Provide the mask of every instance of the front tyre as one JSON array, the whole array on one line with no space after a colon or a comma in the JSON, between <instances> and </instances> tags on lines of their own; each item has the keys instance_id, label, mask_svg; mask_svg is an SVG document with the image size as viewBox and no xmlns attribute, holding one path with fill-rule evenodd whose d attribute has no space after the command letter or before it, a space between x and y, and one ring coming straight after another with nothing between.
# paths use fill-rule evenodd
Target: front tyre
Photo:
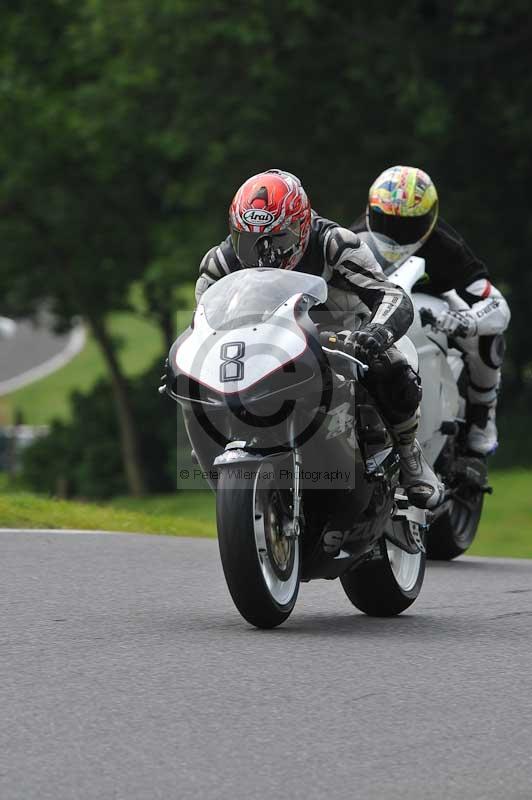
<instances>
[{"instance_id":1,"label":"front tyre","mask_svg":"<svg viewBox=\"0 0 532 800\"><path fill-rule=\"evenodd\" d=\"M341 582L347 596L354 606L370 616L383 617L398 615L410 606L419 594L424 580L426 558L424 553L409 554L383 537L377 545L370 559L364 562L353 570L341 577Z\"/></svg>"},{"instance_id":2,"label":"front tyre","mask_svg":"<svg viewBox=\"0 0 532 800\"><path fill-rule=\"evenodd\" d=\"M238 475L234 465L222 468L217 487L217 518L218 540L222 564L229 591L240 614L251 624L260 628L273 628L283 623L293 610L299 589L301 565L299 538L291 538L292 524L289 514L290 499L267 476L274 472L270 463L257 469L257 474L244 477Z\"/></svg>"},{"instance_id":3,"label":"front tyre","mask_svg":"<svg viewBox=\"0 0 532 800\"><path fill-rule=\"evenodd\" d=\"M484 497L484 488L487 484L487 464L485 458L470 456L456 460L459 468L449 483L452 494L451 498L444 503L445 510L436 511L436 519L431 523L426 541L427 557L431 560L451 560L467 551L474 541L482 514ZM467 472L472 472L475 477L473 482Z\"/></svg>"},{"instance_id":4,"label":"front tyre","mask_svg":"<svg viewBox=\"0 0 532 800\"><path fill-rule=\"evenodd\" d=\"M467 551L472 544L476 534L482 513L483 501L483 494L478 491L468 492L466 488L449 501L449 508L431 524L427 540L427 552L429 560L452 560Z\"/></svg>"}]
</instances>

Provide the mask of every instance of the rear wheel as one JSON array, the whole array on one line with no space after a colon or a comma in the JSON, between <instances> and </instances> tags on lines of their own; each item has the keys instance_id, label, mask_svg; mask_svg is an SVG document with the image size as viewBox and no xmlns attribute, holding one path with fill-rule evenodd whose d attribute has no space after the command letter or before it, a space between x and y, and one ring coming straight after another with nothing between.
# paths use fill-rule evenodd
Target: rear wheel
<instances>
[{"instance_id":1,"label":"rear wheel","mask_svg":"<svg viewBox=\"0 0 532 800\"><path fill-rule=\"evenodd\" d=\"M235 475L235 467L222 468L217 487L217 520L219 548L226 581L233 600L240 614L251 624L261 628L272 628L284 622L293 610L299 589L301 564L300 555L300 539L292 537L292 524L289 492L276 488L273 466L269 463L260 466L256 475L244 478Z\"/></svg>"},{"instance_id":2,"label":"rear wheel","mask_svg":"<svg viewBox=\"0 0 532 800\"><path fill-rule=\"evenodd\" d=\"M349 599L358 609L371 616L393 616L399 614L411 605L420 593L425 571L425 553L409 554L383 537L377 545L372 557L341 578L341 583Z\"/></svg>"}]
</instances>

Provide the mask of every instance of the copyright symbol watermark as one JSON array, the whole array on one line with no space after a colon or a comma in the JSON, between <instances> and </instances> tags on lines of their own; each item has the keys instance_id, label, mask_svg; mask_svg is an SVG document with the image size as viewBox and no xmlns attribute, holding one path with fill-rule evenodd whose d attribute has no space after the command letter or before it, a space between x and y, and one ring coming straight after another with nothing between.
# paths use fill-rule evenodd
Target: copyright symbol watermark
<instances>
[{"instance_id":1,"label":"copyright symbol watermark","mask_svg":"<svg viewBox=\"0 0 532 800\"><path fill-rule=\"evenodd\" d=\"M185 480L189 478L190 476L190 471L187 469L181 469L179 473L180 478L183 480Z\"/></svg>"},{"instance_id":2,"label":"copyright symbol watermark","mask_svg":"<svg viewBox=\"0 0 532 800\"><path fill-rule=\"evenodd\" d=\"M267 439L285 447L296 442L300 446L313 437L320 427L331 404L333 383L329 378L327 367L316 350L307 345L301 352L301 335L296 346L293 322L282 317L273 317L256 325L250 333L251 317L234 318L227 331L223 328L207 336L197 335L197 346L188 369L188 391L192 400L191 410L201 428L217 449L223 450L227 442L227 430L232 426L237 427L240 439L252 441L260 434L261 441ZM221 413L220 402L210 402L208 389L209 385L222 402L226 402L225 413ZM263 386L261 402L257 403L256 391L252 388L261 382ZM313 408L307 402L310 387L317 398ZM243 340L228 341L233 331L238 331ZM260 339L255 335L260 327L262 335ZM229 366L232 371L228 377Z\"/></svg>"}]
</instances>

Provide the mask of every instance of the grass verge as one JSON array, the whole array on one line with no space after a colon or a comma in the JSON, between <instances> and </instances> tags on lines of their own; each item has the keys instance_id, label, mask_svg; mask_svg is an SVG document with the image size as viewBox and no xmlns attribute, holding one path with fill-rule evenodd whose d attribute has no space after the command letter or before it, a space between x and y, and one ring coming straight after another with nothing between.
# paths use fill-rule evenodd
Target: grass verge
<instances>
[{"instance_id":1,"label":"grass verge","mask_svg":"<svg viewBox=\"0 0 532 800\"><path fill-rule=\"evenodd\" d=\"M532 470L522 469L514 469L505 471L493 471L490 477L490 482L494 489L494 494L485 498L484 510L478 534L469 554L474 555L527 558L532 558Z\"/></svg>"},{"instance_id":2,"label":"grass verge","mask_svg":"<svg viewBox=\"0 0 532 800\"><path fill-rule=\"evenodd\" d=\"M109 503L93 503L52 499L20 490L0 492L0 527L31 528L64 528L151 533L155 534L197 536L215 536L214 496L210 493L197 491L172 495L146 498L139 500L128 498L118 498Z\"/></svg>"},{"instance_id":3,"label":"grass verge","mask_svg":"<svg viewBox=\"0 0 532 800\"><path fill-rule=\"evenodd\" d=\"M0 496L0 527L55 528L75 528L192 536L215 537L215 511L214 496L207 492L185 492L173 495L146 498L138 500L131 498L118 498L108 503L85 503L74 501L61 501L34 495L20 490L12 490L5 487ZM483 517L477 539L469 552L473 555L532 558L532 494L529 488L532 481L532 471L514 470L505 472L494 472L490 478L496 492L486 498Z\"/></svg>"}]
</instances>

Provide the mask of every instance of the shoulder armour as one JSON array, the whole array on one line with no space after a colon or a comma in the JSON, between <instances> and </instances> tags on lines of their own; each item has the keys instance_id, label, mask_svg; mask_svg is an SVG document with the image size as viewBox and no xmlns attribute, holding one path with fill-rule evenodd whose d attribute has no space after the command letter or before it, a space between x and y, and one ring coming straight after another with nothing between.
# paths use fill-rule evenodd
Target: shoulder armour
<instances>
[{"instance_id":1,"label":"shoulder armour","mask_svg":"<svg viewBox=\"0 0 532 800\"><path fill-rule=\"evenodd\" d=\"M225 240L221 244L210 249L203 258L201 262L199 271L200 275L204 274L215 280L216 280L240 268L239 263L230 241Z\"/></svg>"},{"instance_id":2,"label":"shoulder armour","mask_svg":"<svg viewBox=\"0 0 532 800\"><path fill-rule=\"evenodd\" d=\"M360 249L361 241L358 235L346 228L337 226L329 229L325 243L325 255L327 263L333 266L339 263L346 252Z\"/></svg>"}]
</instances>

